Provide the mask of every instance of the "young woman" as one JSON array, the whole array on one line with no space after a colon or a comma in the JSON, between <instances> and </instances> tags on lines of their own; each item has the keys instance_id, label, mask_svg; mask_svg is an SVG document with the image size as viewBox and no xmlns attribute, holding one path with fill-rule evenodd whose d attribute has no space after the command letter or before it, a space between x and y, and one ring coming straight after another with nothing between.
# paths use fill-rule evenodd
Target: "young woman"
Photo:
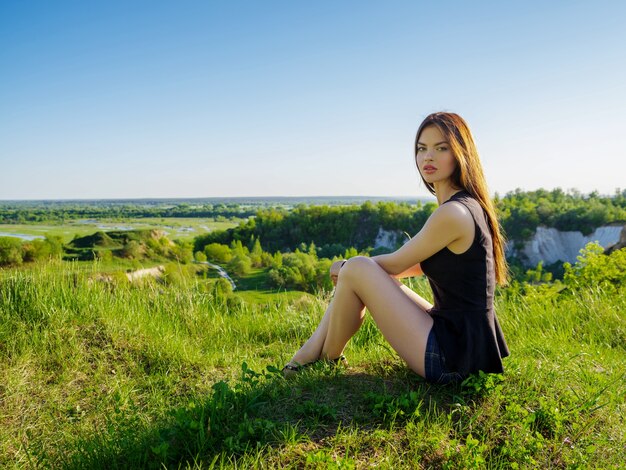
<instances>
[{"instance_id":1,"label":"young woman","mask_svg":"<svg viewBox=\"0 0 626 470\"><path fill-rule=\"evenodd\" d=\"M496 283L504 284L508 276L504 253L504 241L488 191L475 143L466 122L457 114L440 112L429 115L418 128L415 144L416 163L421 176L428 189L436 196L439 206L416 235L395 252L369 258L360 256L332 264L330 275L336 285L335 293L317 329L282 370L287 377L318 360L344 362L343 351L347 343L363 323L366 308L386 339L412 370L430 382L445 383L461 380L469 374L481 370L487 372L503 372L502 360L509 352L494 311L493 297ZM423 274L428 277L434 295L434 306L402 284L398 279Z\"/></svg>"}]
</instances>

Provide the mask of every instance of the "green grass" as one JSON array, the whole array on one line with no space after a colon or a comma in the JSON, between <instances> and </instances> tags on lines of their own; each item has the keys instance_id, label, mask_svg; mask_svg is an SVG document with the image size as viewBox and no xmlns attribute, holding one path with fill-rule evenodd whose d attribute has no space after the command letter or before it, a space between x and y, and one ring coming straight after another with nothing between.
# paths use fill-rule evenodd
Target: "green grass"
<instances>
[{"instance_id":1,"label":"green grass","mask_svg":"<svg viewBox=\"0 0 626 470\"><path fill-rule=\"evenodd\" d=\"M239 291L271 291L275 290L269 284L267 276L268 268L253 268L249 274L239 277L235 276L234 280Z\"/></svg>"},{"instance_id":2,"label":"green grass","mask_svg":"<svg viewBox=\"0 0 626 470\"><path fill-rule=\"evenodd\" d=\"M254 303L258 304L268 302L297 300L306 297L314 298L310 295L296 290L278 290L269 283L267 274L269 270L268 268L253 268L249 274L242 276L233 276L236 286L235 295L247 303Z\"/></svg>"},{"instance_id":3,"label":"green grass","mask_svg":"<svg viewBox=\"0 0 626 470\"><path fill-rule=\"evenodd\" d=\"M227 296L214 296L203 281L184 281L173 286L150 281L139 285L93 281L93 274L102 268L97 264L54 263L0 272L0 468L371 468L623 468L626 455L625 419L626 413L626 295L598 290L559 293L549 290L505 291L497 300L499 316L513 355L505 360L506 374L473 376L462 386L433 386L411 373L391 350L369 319L348 347L349 369L315 368L288 382L276 372L313 330L329 298L291 292L257 297L253 290ZM425 282L413 281L416 290L427 292Z\"/></svg>"}]
</instances>

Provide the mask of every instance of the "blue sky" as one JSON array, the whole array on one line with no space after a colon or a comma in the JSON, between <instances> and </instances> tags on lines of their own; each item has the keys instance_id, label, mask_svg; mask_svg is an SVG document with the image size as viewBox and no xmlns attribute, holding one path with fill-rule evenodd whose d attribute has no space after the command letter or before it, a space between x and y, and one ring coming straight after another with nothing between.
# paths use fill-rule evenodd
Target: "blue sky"
<instances>
[{"instance_id":1,"label":"blue sky","mask_svg":"<svg viewBox=\"0 0 626 470\"><path fill-rule=\"evenodd\" d=\"M626 186L626 142L623 137L626 106L626 2L556 1L547 2L291 1L242 2L50 1L0 1L0 199L36 199L351 195L426 197L427 193L414 168L412 151L415 129L428 113L439 110L456 111L467 119L475 135L492 192L560 188L608 194Z\"/></svg>"}]
</instances>

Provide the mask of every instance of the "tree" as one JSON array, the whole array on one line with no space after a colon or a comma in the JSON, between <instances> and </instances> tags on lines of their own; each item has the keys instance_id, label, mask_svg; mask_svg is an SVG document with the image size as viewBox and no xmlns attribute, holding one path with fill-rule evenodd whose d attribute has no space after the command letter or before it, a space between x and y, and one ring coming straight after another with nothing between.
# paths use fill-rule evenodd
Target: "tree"
<instances>
[{"instance_id":1,"label":"tree","mask_svg":"<svg viewBox=\"0 0 626 470\"><path fill-rule=\"evenodd\" d=\"M250 257L252 264L256 267L261 267L263 264L262 256L263 252L260 242L258 238L256 238L253 244L253 247L250 253Z\"/></svg>"},{"instance_id":2,"label":"tree","mask_svg":"<svg viewBox=\"0 0 626 470\"><path fill-rule=\"evenodd\" d=\"M226 245L218 243L212 243L203 248L208 260L217 263L222 263L224 264L230 262L233 256L231 249Z\"/></svg>"},{"instance_id":3,"label":"tree","mask_svg":"<svg viewBox=\"0 0 626 470\"><path fill-rule=\"evenodd\" d=\"M44 242L48 247L47 251L49 256L63 256L63 242L61 237L53 235L45 234Z\"/></svg>"},{"instance_id":4,"label":"tree","mask_svg":"<svg viewBox=\"0 0 626 470\"><path fill-rule=\"evenodd\" d=\"M231 243L230 248L232 252L233 256L246 256L246 258L249 254L249 251L247 247L243 246L241 240L233 240Z\"/></svg>"},{"instance_id":5,"label":"tree","mask_svg":"<svg viewBox=\"0 0 626 470\"><path fill-rule=\"evenodd\" d=\"M316 256L296 250L296 253L287 253L282 256L282 265L277 265L269 271L269 277L270 283L276 287L285 288L293 288L302 290L308 292L314 292L320 289L326 289L330 290L332 286L328 273L332 261L326 258L318 260Z\"/></svg>"},{"instance_id":6,"label":"tree","mask_svg":"<svg viewBox=\"0 0 626 470\"><path fill-rule=\"evenodd\" d=\"M244 254L236 254L231 260L228 264L228 270L232 273L238 276L243 276L249 273L252 267L252 263L249 257Z\"/></svg>"}]
</instances>

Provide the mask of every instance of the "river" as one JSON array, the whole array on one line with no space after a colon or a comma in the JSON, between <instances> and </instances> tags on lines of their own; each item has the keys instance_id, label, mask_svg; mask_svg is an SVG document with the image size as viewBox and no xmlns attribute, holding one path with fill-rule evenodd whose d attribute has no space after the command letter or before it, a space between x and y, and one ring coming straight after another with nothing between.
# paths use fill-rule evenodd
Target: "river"
<instances>
[{"instance_id":1,"label":"river","mask_svg":"<svg viewBox=\"0 0 626 470\"><path fill-rule=\"evenodd\" d=\"M10 233L0 232L0 237L10 237L19 238L23 240L30 241L31 241L35 239L41 239L45 238L43 236L33 235L14 233Z\"/></svg>"},{"instance_id":2,"label":"river","mask_svg":"<svg viewBox=\"0 0 626 470\"><path fill-rule=\"evenodd\" d=\"M217 270L218 274L229 281L231 285L233 290L237 289L236 288L236 285L232 279L228 274L221 266L215 265L207 261L206 262L196 261L195 262L199 264L204 264L209 266Z\"/></svg>"}]
</instances>

